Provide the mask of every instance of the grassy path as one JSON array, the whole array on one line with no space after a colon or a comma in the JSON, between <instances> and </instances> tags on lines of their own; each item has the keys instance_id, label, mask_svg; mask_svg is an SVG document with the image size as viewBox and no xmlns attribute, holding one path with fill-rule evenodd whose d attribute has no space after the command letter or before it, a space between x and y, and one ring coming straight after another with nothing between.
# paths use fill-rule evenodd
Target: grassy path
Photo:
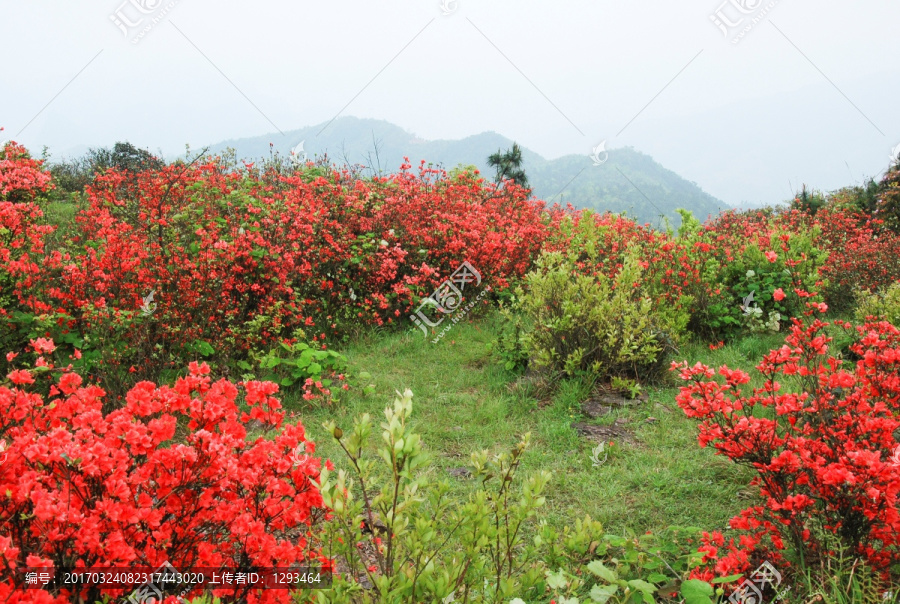
<instances>
[{"instance_id":1,"label":"grassy path","mask_svg":"<svg viewBox=\"0 0 900 604\"><path fill-rule=\"evenodd\" d=\"M675 387L650 389L649 401L593 421L582 414L581 404L590 394L574 382L561 382L552 398L541 401L525 386L517 385L516 377L493 363L484 346L494 338L497 321L492 317L458 325L437 345L415 332L376 335L344 349L354 373L369 371L377 391L368 397L354 390L336 407L325 409L302 409L286 400L287 409L296 410L321 453L340 467L345 467L342 454L321 426L328 418L347 429L355 415L366 412L381 421L383 408L393 400L394 391L409 388L415 393L413 420L435 462L431 472L445 478L449 469L465 467L471 451L486 449L495 452L512 447L524 432L532 433L532 446L523 460L523 471L549 470L552 474L545 520L559 528L588 513L614 533L627 528L635 532L654 531L670 525L699 526L708 530L725 528L727 520L748 504L741 490L750 478L747 472L697 446L695 421L687 419L675 403ZM682 350L680 356L692 362L702 361L716 367L724 363L749 370L769 348L782 342L777 335L750 339L714 352L696 345ZM605 464L595 468L590 459L594 443L578 435L571 425L575 422L621 426L633 435L633 443L617 441ZM470 489L471 482L453 477L457 489Z\"/></svg>"}]
</instances>

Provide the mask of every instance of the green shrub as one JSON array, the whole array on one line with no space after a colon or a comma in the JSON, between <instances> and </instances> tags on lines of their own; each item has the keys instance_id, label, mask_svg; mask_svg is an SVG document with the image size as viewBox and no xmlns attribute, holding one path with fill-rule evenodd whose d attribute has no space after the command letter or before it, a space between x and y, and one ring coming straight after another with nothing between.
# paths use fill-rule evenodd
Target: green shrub
<instances>
[{"instance_id":1,"label":"green shrub","mask_svg":"<svg viewBox=\"0 0 900 604\"><path fill-rule=\"evenodd\" d=\"M293 344L283 343L263 353L251 352L251 359L237 361L237 366L246 373L242 374L243 380L256 379L278 383L284 390L292 388L301 391L303 400L308 401L319 400L326 403L336 402L340 397L341 389L347 386L348 368L347 358L342 354L333 350L317 349L302 341L297 341ZM298 330L294 335L304 337L303 331Z\"/></svg>"},{"instance_id":2,"label":"green shrub","mask_svg":"<svg viewBox=\"0 0 900 604\"><path fill-rule=\"evenodd\" d=\"M372 451L372 418L367 414L358 417L348 435L333 423L325 424L348 458L351 471L322 469L320 487L324 503L333 512L324 527L324 554L338 561L332 589L312 592L317 604L372 603L394 604L432 602L480 603L539 602L652 602L654 595L681 594L688 602L711 604L711 599L689 599L698 590L713 595L713 587L706 582L687 579L704 557L698 550L700 529L674 527L656 534L606 535L602 525L588 517L577 520L559 532L539 518L551 474L542 470L520 481L519 466L528 449L528 434L512 449L492 456L486 451L473 453L469 467L473 486L464 496L446 480L435 479L419 435L411 430L412 394L408 389L387 409L376 451Z\"/></svg>"},{"instance_id":3,"label":"green shrub","mask_svg":"<svg viewBox=\"0 0 900 604\"><path fill-rule=\"evenodd\" d=\"M627 253L618 273L612 279L601 273L591 276L582 273L571 259L560 253L545 253L537 261L535 270L526 276L524 289L517 290L517 310L523 314L531 327L521 336L524 349L536 367L569 376L588 376L603 380L619 377L643 380L657 377L668 352L674 349L687 324L687 312L668 306L655 304L642 277L643 271L636 253Z\"/></svg>"},{"instance_id":4,"label":"green shrub","mask_svg":"<svg viewBox=\"0 0 900 604\"><path fill-rule=\"evenodd\" d=\"M867 291L860 292L858 296L858 303L855 313L856 320L860 323L864 323L868 317L874 317L879 320L885 320L900 328L900 282L896 282L885 290L879 293Z\"/></svg>"},{"instance_id":5,"label":"green shrub","mask_svg":"<svg viewBox=\"0 0 900 604\"><path fill-rule=\"evenodd\" d=\"M787 296L781 300L775 300L776 289L788 293L798 288L808 291L818 291L819 269L829 255L813 243L819 232L814 229L800 229L791 233L774 229L769 237L778 251L773 257L772 251L750 241L729 261L712 258L706 260L701 277L717 295L711 297L702 313L696 311L693 326L699 332L710 332L718 337L733 335L740 332L779 331L782 322L801 315L804 309L801 300L795 296ZM784 247L776 246L775 242L781 243Z\"/></svg>"}]
</instances>

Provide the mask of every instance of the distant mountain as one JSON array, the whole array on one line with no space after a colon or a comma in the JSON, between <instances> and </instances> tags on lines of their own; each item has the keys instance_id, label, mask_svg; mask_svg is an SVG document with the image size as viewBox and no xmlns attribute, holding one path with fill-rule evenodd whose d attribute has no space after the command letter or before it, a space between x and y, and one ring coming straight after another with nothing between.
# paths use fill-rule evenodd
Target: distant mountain
<instances>
[{"instance_id":1,"label":"distant mountain","mask_svg":"<svg viewBox=\"0 0 900 604\"><path fill-rule=\"evenodd\" d=\"M649 222L657 226L663 223L660 216L667 216L675 227L681 222L675 208L688 208L701 220L729 206L703 191L696 183L689 182L658 164L649 156L630 148L611 149L607 155L599 154L600 166L587 156L571 155L549 160L523 147L524 167L536 197L550 202L571 203L574 207L626 213L642 222ZM332 122L288 132L220 142L209 147L210 153L221 153L232 147L240 158L250 159L266 158L273 150L285 156L302 142L302 149L309 157L326 156L331 162L359 164L387 173L397 171L406 156L416 167L421 160L450 169L460 164L476 166L486 176L492 179L494 172L487 166L487 157L499 149L508 149L514 141L493 132L486 132L459 140L424 140L387 121L344 117Z\"/></svg>"}]
</instances>

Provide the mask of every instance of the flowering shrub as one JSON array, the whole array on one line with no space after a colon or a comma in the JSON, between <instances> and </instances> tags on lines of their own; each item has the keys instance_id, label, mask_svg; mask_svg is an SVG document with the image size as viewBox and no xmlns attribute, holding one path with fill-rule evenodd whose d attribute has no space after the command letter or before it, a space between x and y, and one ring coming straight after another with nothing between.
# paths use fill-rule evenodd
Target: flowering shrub
<instances>
[{"instance_id":1,"label":"flowering shrub","mask_svg":"<svg viewBox=\"0 0 900 604\"><path fill-rule=\"evenodd\" d=\"M25 148L13 142L8 142L0 151L0 350L16 349L20 343L14 333L13 314L20 309L16 294L20 287L28 287L39 269L34 258L44 252L43 238L54 229L40 224L42 212L40 203L51 188L50 177L43 169L41 161L31 159Z\"/></svg>"},{"instance_id":2,"label":"flowering shrub","mask_svg":"<svg viewBox=\"0 0 900 604\"><path fill-rule=\"evenodd\" d=\"M139 379L157 379L202 354L212 363L245 359L283 341L321 346L326 338L345 337L358 327L405 324L407 315L466 259L477 267L498 292L529 270L557 210L547 212L522 189L512 185L499 189L471 173L450 180L444 173L422 167L415 176L407 163L399 174L366 180L339 170L314 165L290 174L252 167L227 171L222 163L210 160L131 172L110 169L96 176L86 191L86 204L62 243L49 252L41 247L42 227L28 232L33 248L23 249L24 225L32 208L5 207L0 216L9 226L0 236L17 239L0 247L0 255L15 249L18 279L6 278L2 294L22 311L9 325L24 339L53 336L60 345L83 351L81 371L103 380L104 387L120 396ZM10 182L17 173L7 166L0 165Z\"/></svg>"},{"instance_id":3,"label":"flowering shrub","mask_svg":"<svg viewBox=\"0 0 900 604\"><path fill-rule=\"evenodd\" d=\"M0 439L5 447L0 482L0 600L20 601L22 578L15 570L25 567L156 567L166 561L185 572L192 567L240 569L328 564L318 553L309 528L323 516L322 498L314 483L319 478L320 460L312 456L315 449L300 424L282 426L283 414L274 395L279 387L269 382L248 382L236 385L224 380L211 382L208 365L192 363L189 374L168 388L141 381L127 394L125 406L105 416L101 412L105 393L66 368L56 368L44 357L56 347L51 340L34 340L29 346L38 356L33 368L14 369L0 385ZM78 592L30 590L22 601L67 602L82 597L89 601L123 594L87 586ZM226 601L274 602L284 595L276 591L251 592L214 592ZM274 438L247 439L247 426L252 420L275 432ZM54 384L45 398L32 389L45 380Z\"/></svg>"},{"instance_id":4,"label":"flowering shrub","mask_svg":"<svg viewBox=\"0 0 900 604\"><path fill-rule=\"evenodd\" d=\"M731 521L731 527L742 532L739 542L726 542L720 533L707 534L705 549L708 568L697 575L702 578L741 572L764 559L774 563L786 556L805 565L829 555L828 535L876 568L884 571L900 561L900 447L894 433L900 428L900 330L887 323L867 324L860 328L860 340L851 347L861 359L853 366L829 353L828 324L812 316L828 310L824 303L810 304L808 322L795 321L784 346L767 354L756 368L765 379L763 386L744 393L750 375L724 366L718 370L725 383L713 380L714 371L703 365L672 364L687 384L676 399L687 415L700 420L700 446L713 446L717 452L758 472L752 484L758 488L763 502L747 509ZM808 297L807 292L796 290L797 296Z\"/></svg>"},{"instance_id":5,"label":"flowering shrub","mask_svg":"<svg viewBox=\"0 0 900 604\"><path fill-rule=\"evenodd\" d=\"M885 229L877 214L871 215L857 211L830 207L818 212L817 219L823 231L817 243L831 254L820 272L829 285L823 291L826 301L835 308L846 309L851 308L859 292L865 290L879 290L900 279L900 263L896 262L900 254L900 233Z\"/></svg>"},{"instance_id":6,"label":"flowering shrub","mask_svg":"<svg viewBox=\"0 0 900 604\"><path fill-rule=\"evenodd\" d=\"M700 268L701 281L691 292L695 301L692 313L691 328L694 332L717 339L733 335L745 329L756 330L768 319L772 325L780 319L800 316L804 309L790 300L776 299L775 292L780 289L789 291L794 288L811 289L819 286L819 270L827 256L815 243L817 232L801 212L793 211L779 212L756 211L743 213L726 212L684 238L690 250L691 260Z\"/></svg>"}]
</instances>

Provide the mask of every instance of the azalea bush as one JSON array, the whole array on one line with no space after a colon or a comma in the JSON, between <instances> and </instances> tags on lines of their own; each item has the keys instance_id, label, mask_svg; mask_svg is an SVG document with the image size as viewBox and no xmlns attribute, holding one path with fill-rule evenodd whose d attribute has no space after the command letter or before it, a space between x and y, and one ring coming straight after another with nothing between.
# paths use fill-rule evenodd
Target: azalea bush
<instances>
[{"instance_id":1,"label":"azalea bush","mask_svg":"<svg viewBox=\"0 0 900 604\"><path fill-rule=\"evenodd\" d=\"M760 210L753 212L727 212L682 236L693 262L699 267L701 277L698 285L690 292L695 302L693 306L690 327L695 333L714 339L732 337L746 331L757 331L767 322L777 331L780 323L802 315L804 308L789 299L776 299L775 291L789 291L794 288L809 290L816 289L821 285L820 269L828 254L816 245L818 231L807 216L797 211L776 212Z\"/></svg>"},{"instance_id":2,"label":"azalea bush","mask_svg":"<svg viewBox=\"0 0 900 604\"><path fill-rule=\"evenodd\" d=\"M51 178L42 166L42 161L32 159L25 148L11 141L0 148L0 350L11 350L23 343L15 333L13 320L16 312L21 310L23 302L17 294L31 283L39 269L34 259L44 252L44 239L53 229L41 223L42 214L41 203L52 188ZM0 358L0 370L4 363Z\"/></svg>"},{"instance_id":3,"label":"azalea bush","mask_svg":"<svg viewBox=\"0 0 900 604\"><path fill-rule=\"evenodd\" d=\"M860 360L852 364L830 352L829 324L816 317L827 310L825 303L812 303L805 321L795 320L784 346L768 353L757 367L764 384L747 392L750 374L723 366L717 372L724 381L713 380L716 372L704 365L673 364L673 368L687 384L677 397L678 403L688 416L700 419L700 445L714 447L716 452L756 471L752 485L758 489L760 501L733 519L730 526L741 533L739 541L727 540L718 532L706 535L707 568L696 575L702 578L743 572L763 561L810 566L829 556L835 539L847 552L864 559L873 568L889 575L900 561L900 445L896 436L900 427L900 330L886 322L860 325L859 339L851 348ZM811 295L798 289L792 294L806 299ZM849 324L837 323L841 329L852 329Z\"/></svg>"},{"instance_id":4,"label":"azalea bush","mask_svg":"<svg viewBox=\"0 0 900 604\"><path fill-rule=\"evenodd\" d=\"M170 387L141 382L128 392L124 406L104 416L104 392L67 367L55 367L48 356L55 348L53 341L41 339L31 342L29 354L7 356L18 367L0 382L0 442L3 448L0 481L0 600L50 602L89 601L128 594L87 585L78 590L23 590L22 568L69 568L78 567L156 568L166 561L185 572L192 568L257 569L295 565L329 568L329 561L319 554L315 527L326 515L316 481L320 479L321 464L300 423L283 425L284 415L276 398L278 386L269 382L212 381L208 365L192 363L188 374ZM225 602L280 602L285 592L240 590L213 592ZM267 437L248 438L249 422L265 427ZM46 397L35 392L43 382L52 384Z\"/></svg>"},{"instance_id":5,"label":"azalea bush","mask_svg":"<svg viewBox=\"0 0 900 604\"><path fill-rule=\"evenodd\" d=\"M369 327L410 326L408 315L465 261L470 262L497 293L527 273L560 209L547 210L516 185L499 189L473 173L450 179L445 173L423 167L414 173L408 163L395 175L365 179L351 171L325 166L234 166L216 157L163 165L149 164L133 170L107 169L97 174L85 191L85 201L61 239L49 249L42 244L53 227L32 224L41 213L21 191L24 181L32 193L47 185L51 176L39 164L19 157L16 164L0 163L4 198L17 199L0 207L0 258L9 258L11 269L0 273L1 317L19 345L34 337L52 337L62 346L81 349L84 370L119 397L139 379L164 380L198 355L220 368L258 356L280 343L295 344L298 329L309 335L305 343L317 347Z\"/></svg>"},{"instance_id":6,"label":"azalea bush","mask_svg":"<svg viewBox=\"0 0 900 604\"><path fill-rule=\"evenodd\" d=\"M826 300L833 308L843 310L852 309L860 292L884 289L894 282L900 280L900 263L896 262L900 254L900 233L886 228L880 215L845 209L838 206L825 208L816 216L822 230L817 244L830 253L828 259L821 269L821 274L827 281L827 286L821 290Z\"/></svg>"}]
</instances>

